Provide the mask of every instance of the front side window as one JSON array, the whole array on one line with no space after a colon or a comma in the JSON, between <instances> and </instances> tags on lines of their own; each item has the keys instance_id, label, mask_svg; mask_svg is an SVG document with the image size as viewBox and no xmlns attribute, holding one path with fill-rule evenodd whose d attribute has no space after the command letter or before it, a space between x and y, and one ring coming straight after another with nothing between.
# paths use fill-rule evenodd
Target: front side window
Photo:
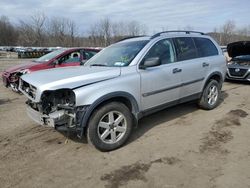
<instances>
[{"instance_id":1,"label":"front side window","mask_svg":"<svg viewBox=\"0 0 250 188\"><path fill-rule=\"evenodd\" d=\"M196 48L195 47L194 43L192 39L193 38L187 37L179 37L181 38L176 38L174 39L176 47L177 55L177 60L180 61L187 60L191 59L196 58L198 57Z\"/></svg>"},{"instance_id":2,"label":"front side window","mask_svg":"<svg viewBox=\"0 0 250 188\"><path fill-rule=\"evenodd\" d=\"M115 67L119 67L128 66L136 56L141 50L148 42L148 40L143 40L141 41L134 41L117 43L110 46L104 49L98 53L92 58L83 65L85 66L102 66Z\"/></svg>"},{"instance_id":3,"label":"front side window","mask_svg":"<svg viewBox=\"0 0 250 188\"><path fill-rule=\"evenodd\" d=\"M216 47L212 42L212 41L206 38L202 38L196 37L194 39L195 44L197 48L199 57L205 57L209 56L218 55L218 51Z\"/></svg>"},{"instance_id":4,"label":"front side window","mask_svg":"<svg viewBox=\"0 0 250 188\"><path fill-rule=\"evenodd\" d=\"M75 51L70 53L66 55L65 55L59 59L59 64L60 64L64 63L63 64L76 62L80 62L80 51Z\"/></svg>"},{"instance_id":5,"label":"front side window","mask_svg":"<svg viewBox=\"0 0 250 188\"><path fill-rule=\"evenodd\" d=\"M171 41L169 39L165 39L160 41L159 41L155 44L153 46L148 52L145 57L144 59L151 58L159 57L161 64L164 64L173 63L175 59L174 54L173 46Z\"/></svg>"}]
</instances>

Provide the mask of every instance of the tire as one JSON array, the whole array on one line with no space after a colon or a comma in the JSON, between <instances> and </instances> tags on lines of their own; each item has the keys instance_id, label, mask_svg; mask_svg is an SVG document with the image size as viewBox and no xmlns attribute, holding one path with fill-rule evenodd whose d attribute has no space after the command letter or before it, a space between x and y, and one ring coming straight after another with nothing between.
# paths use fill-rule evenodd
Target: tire
<instances>
[{"instance_id":1,"label":"tire","mask_svg":"<svg viewBox=\"0 0 250 188\"><path fill-rule=\"evenodd\" d=\"M87 135L88 143L92 143L98 150L103 151L110 151L118 148L122 146L127 140L131 132L132 126L132 115L129 109L124 104L116 102L111 102L96 109L90 118L88 125L87 131Z\"/></svg>"},{"instance_id":2,"label":"tire","mask_svg":"<svg viewBox=\"0 0 250 188\"><path fill-rule=\"evenodd\" d=\"M200 99L198 104L200 107L201 108L207 110L211 110L215 108L219 105L219 100L221 96L221 88L219 84L216 80L211 79L207 84L204 89L202 93L202 95Z\"/></svg>"}]
</instances>

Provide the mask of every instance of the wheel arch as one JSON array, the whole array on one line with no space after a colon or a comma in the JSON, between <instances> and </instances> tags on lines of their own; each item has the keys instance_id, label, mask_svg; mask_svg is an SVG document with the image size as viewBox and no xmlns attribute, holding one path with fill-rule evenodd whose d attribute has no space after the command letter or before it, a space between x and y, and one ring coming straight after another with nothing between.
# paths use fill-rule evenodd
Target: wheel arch
<instances>
[{"instance_id":1,"label":"wheel arch","mask_svg":"<svg viewBox=\"0 0 250 188\"><path fill-rule=\"evenodd\" d=\"M137 122L138 118L139 111L139 107L137 102L135 98L130 94L126 92L122 92L115 92L107 94L99 98L93 103L89 106L81 121L81 126L82 128L87 127L89 119L95 109L110 102L120 102L124 104L128 107L132 114L134 118L135 122Z\"/></svg>"},{"instance_id":2,"label":"wheel arch","mask_svg":"<svg viewBox=\"0 0 250 188\"><path fill-rule=\"evenodd\" d=\"M211 73L207 78L203 87L203 88L202 92L211 79L213 79L217 81L219 84L221 88L222 86L222 84L224 80L223 81L223 76L221 72L216 71L216 72Z\"/></svg>"}]
</instances>

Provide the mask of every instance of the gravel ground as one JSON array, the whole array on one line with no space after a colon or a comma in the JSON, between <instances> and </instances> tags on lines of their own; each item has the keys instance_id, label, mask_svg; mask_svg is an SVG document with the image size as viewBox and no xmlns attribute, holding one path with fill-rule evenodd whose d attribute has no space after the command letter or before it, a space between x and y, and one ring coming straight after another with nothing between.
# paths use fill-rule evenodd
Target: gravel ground
<instances>
[{"instance_id":1,"label":"gravel ground","mask_svg":"<svg viewBox=\"0 0 250 188\"><path fill-rule=\"evenodd\" d=\"M79 140L72 136L68 137L50 128L41 127L28 118L25 111L25 97L5 88L0 84L0 187L22 187L27 188L32 187L104 187L108 188L125 187L137 187L150 188L155 187L178 188L184 187L197 188L243 188L250 187L250 88L250 84L234 83L225 82L220 106L212 111L206 111L198 109L195 104L191 103L184 104L164 110L142 119L125 146L115 151L103 153L98 151L87 144L85 139ZM0 58L0 73L7 67L22 63L26 60Z\"/></svg>"}]
</instances>

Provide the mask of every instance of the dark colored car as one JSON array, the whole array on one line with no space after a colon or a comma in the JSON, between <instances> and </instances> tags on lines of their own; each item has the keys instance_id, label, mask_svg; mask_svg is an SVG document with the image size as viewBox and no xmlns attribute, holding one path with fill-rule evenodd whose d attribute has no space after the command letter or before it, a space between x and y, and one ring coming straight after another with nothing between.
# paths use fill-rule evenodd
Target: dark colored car
<instances>
[{"instance_id":1,"label":"dark colored car","mask_svg":"<svg viewBox=\"0 0 250 188\"><path fill-rule=\"evenodd\" d=\"M82 64L93 56L100 51L100 49L90 48L62 48L47 54L33 61L28 63L15 66L8 69L3 72L2 76L3 82L6 87L11 87L14 91L18 92L19 78L24 74L30 73L36 71L47 69L62 67L71 66L78 66Z\"/></svg>"},{"instance_id":2,"label":"dark colored car","mask_svg":"<svg viewBox=\"0 0 250 188\"><path fill-rule=\"evenodd\" d=\"M226 79L231 80L237 80L246 81L250 81L250 41L238 41L240 42L236 42L228 44L227 48L228 54L232 58L230 62L228 62L227 69Z\"/></svg>"}]
</instances>

